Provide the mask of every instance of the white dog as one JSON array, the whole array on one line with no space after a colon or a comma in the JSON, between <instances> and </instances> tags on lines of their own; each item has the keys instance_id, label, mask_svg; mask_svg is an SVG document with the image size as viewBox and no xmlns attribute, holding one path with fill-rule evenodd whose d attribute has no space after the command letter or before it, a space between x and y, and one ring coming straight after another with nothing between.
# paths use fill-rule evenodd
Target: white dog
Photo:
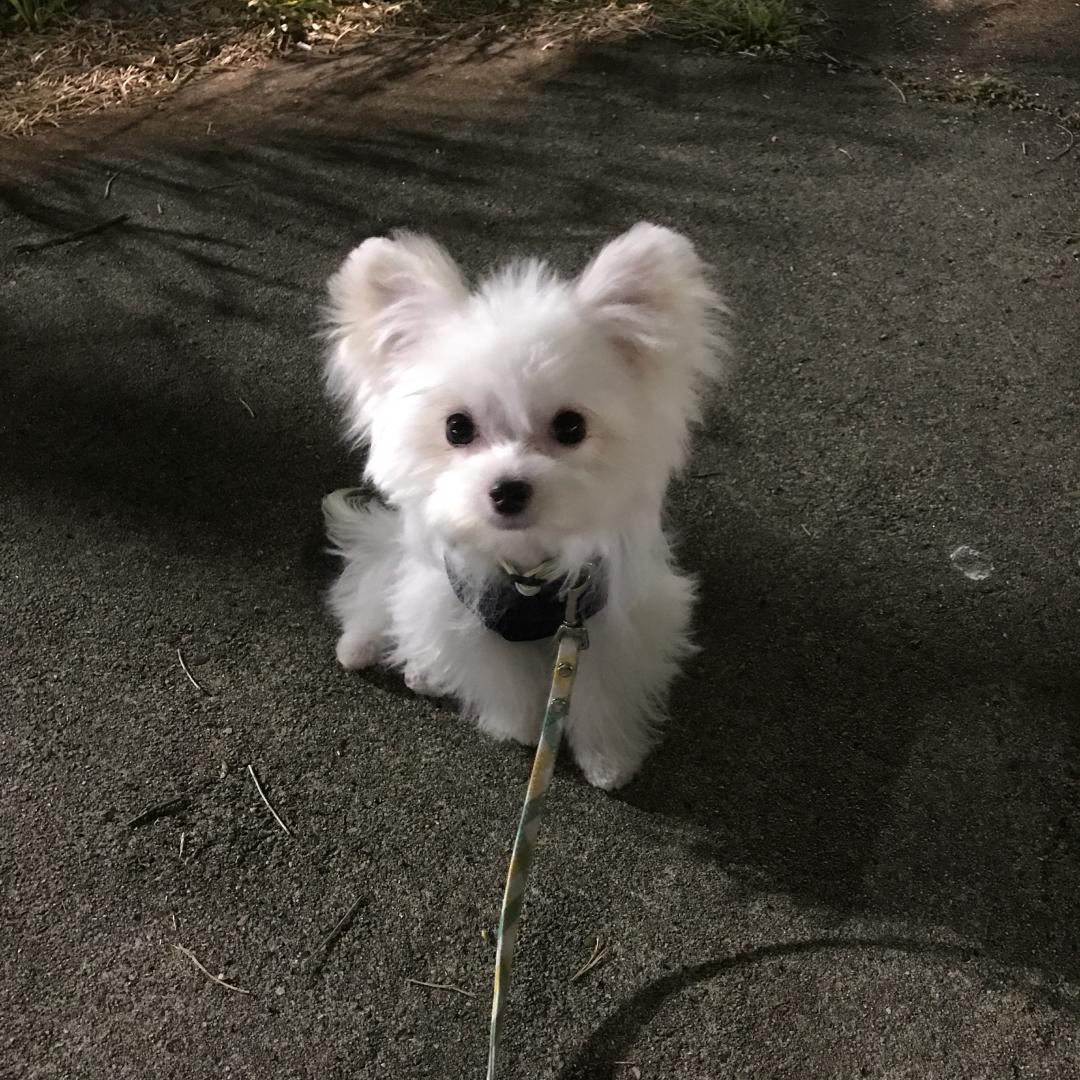
<instances>
[{"instance_id":1,"label":"white dog","mask_svg":"<svg viewBox=\"0 0 1080 1080\"><path fill-rule=\"evenodd\" d=\"M336 658L350 670L384 661L400 668L413 691L454 696L493 738L537 742L566 590L587 567L593 576L581 603L591 647L583 654L566 731L574 757L591 784L616 789L636 774L655 739L669 683L687 653L694 583L674 570L660 515L670 477L683 463L703 384L720 373L723 344L717 328L724 309L688 239L666 229L641 223L603 248L576 281L564 281L539 261L516 263L485 279L471 292L452 258L431 239L406 233L368 240L353 251L329 284L332 345L327 371L330 390L345 406L350 437L368 448L366 475L385 501L364 506L340 492L323 501L329 538L346 565L330 596L341 629Z\"/></svg>"}]
</instances>

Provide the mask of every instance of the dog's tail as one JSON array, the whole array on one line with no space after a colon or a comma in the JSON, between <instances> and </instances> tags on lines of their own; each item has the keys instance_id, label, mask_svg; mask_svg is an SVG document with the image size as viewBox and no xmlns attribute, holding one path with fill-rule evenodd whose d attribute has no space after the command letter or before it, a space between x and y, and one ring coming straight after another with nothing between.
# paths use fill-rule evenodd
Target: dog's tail
<instances>
[{"instance_id":1,"label":"dog's tail","mask_svg":"<svg viewBox=\"0 0 1080 1080\"><path fill-rule=\"evenodd\" d=\"M393 521L395 514L393 510L382 505L369 489L352 487L335 490L323 498L321 506L327 535L332 553L343 556L356 549L370 546L372 541L385 539L388 531L395 528Z\"/></svg>"}]
</instances>

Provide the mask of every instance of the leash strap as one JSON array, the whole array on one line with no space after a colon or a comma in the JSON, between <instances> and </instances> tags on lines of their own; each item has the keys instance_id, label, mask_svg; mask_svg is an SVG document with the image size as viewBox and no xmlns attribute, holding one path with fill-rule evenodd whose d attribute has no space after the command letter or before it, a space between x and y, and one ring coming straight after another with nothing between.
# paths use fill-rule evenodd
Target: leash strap
<instances>
[{"instance_id":1,"label":"leash strap","mask_svg":"<svg viewBox=\"0 0 1080 1080\"><path fill-rule=\"evenodd\" d=\"M504 1015L527 879L533 860L536 842L570 703L572 689L577 672L580 652L588 648L588 636L578 616L578 602L588 583L590 572L586 571L568 593L564 621L557 634L557 653L547 705L512 853L504 894L498 931L492 1011L489 1033L487 1080L495 1080L503 1031Z\"/></svg>"}]
</instances>

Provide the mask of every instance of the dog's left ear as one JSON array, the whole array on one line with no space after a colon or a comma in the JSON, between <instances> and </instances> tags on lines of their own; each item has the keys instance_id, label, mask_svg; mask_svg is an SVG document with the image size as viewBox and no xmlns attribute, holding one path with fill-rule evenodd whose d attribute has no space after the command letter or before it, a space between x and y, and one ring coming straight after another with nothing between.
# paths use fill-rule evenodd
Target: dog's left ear
<instances>
[{"instance_id":1,"label":"dog's left ear","mask_svg":"<svg viewBox=\"0 0 1080 1080\"><path fill-rule=\"evenodd\" d=\"M390 238L378 237L366 240L352 252L328 283L329 301L325 316L332 345L326 371L330 392L345 401L350 413L350 432L362 438L395 367L408 362L408 350L430 332L435 322L465 300L468 290L460 270L447 251L429 237L397 231Z\"/></svg>"},{"instance_id":2,"label":"dog's left ear","mask_svg":"<svg viewBox=\"0 0 1080 1080\"><path fill-rule=\"evenodd\" d=\"M389 238L379 237L368 239L352 251L328 285L330 302L328 316L335 337L353 335L360 339L355 343L381 358L391 358L419 338L435 316L463 300L468 292L461 272L447 251L429 237L399 230Z\"/></svg>"},{"instance_id":3,"label":"dog's left ear","mask_svg":"<svg viewBox=\"0 0 1080 1080\"><path fill-rule=\"evenodd\" d=\"M603 326L621 353L635 366L647 366L650 360L680 360L705 373L709 362L706 354L715 352L714 320L725 308L708 283L704 265L688 239L673 230L641 222L605 246L582 273L575 286L578 298L592 317Z\"/></svg>"}]
</instances>

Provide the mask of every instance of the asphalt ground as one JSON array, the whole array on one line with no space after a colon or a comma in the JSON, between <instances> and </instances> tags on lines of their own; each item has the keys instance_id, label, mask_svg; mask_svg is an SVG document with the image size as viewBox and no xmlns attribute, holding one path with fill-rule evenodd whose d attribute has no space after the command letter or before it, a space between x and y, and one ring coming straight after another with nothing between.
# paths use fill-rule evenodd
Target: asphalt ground
<instances>
[{"instance_id":1,"label":"asphalt ground","mask_svg":"<svg viewBox=\"0 0 1080 1080\"><path fill-rule=\"evenodd\" d=\"M1080 684L1075 655L1080 605L1077 161L1050 116L908 100L873 72L726 58L654 45L504 56L387 54L292 66L3 148L0 189L0 1075L16 1077L466 1077L483 1075L495 918L530 754L485 741L444 704L412 696L395 676L341 673L321 598L335 567L320 549L319 497L357 476L321 391L314 328L324 280L354 242L398 224L435 233L472 273L508 253L537 252L572 270L605 238L643 217L687 231L714 265L738 315L739 372L715 401L669 507L682 562L701 577L700 655L676 688L668 737L636 782L614 797L589 788L568 761L558 771L529 894L508 1030L507 1078L1062 1078L1080 1075ZM15 250L121 214L126 220L73 244ZM292 835L280 830L254 788L249 764ZM174 945L183 946L243 995L209 980ZM605 962L573 982L600 938Z\"/></svg>"}]
</instances>

